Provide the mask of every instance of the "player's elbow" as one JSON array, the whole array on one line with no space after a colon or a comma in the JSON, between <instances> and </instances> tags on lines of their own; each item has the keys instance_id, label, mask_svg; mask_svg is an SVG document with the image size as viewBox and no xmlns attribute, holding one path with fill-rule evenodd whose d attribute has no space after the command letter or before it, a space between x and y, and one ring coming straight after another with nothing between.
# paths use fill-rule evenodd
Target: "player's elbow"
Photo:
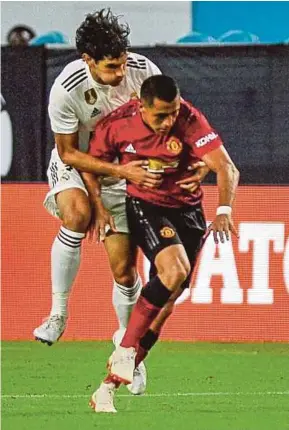
<instances>
[{"instance_id":1,"label":"player's elbow","mask_svg":"<svg viewBox=\"0 0 289 430\"><path fill-rule=\"evenodd\" d=\"M73 165L75 149L63 149L58 147L58 152L59 156L64 164L71 165Z\"/></svg>"},{"instance_id":2,"label":"player's elbow","mask_svg":"<svg viewBox=\"0 0 289 430\"><path fill-rule=\"evenodd\" d=\"M78 133L76 132L77 133L67 134L61 134L55 133L55 141L58 153L59 156L63 163L66 164L71 165L73 160L75 159L75 153L78 152L76 148L78 148Z\"/></svg>"}]
</instances>

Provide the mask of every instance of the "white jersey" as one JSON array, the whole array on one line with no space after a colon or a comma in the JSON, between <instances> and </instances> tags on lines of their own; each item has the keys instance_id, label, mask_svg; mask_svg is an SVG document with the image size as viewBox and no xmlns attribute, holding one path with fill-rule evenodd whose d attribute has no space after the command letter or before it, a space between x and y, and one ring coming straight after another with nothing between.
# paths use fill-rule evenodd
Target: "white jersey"
<instances>
[{"instance_id":1,"label":"white jersey","mask_svg":"<svg viewBox=\"0 0 289 430\"><path fill-rule=\"evenodd\" d=\"M79 150L86 152L88 148L90 134L95 128L96 123L110 112L127 102L134 96L139 96L141 86L144 80L150 76L161 73L159 69L147 58L139 54L129 53L126 74L119 86L113 87L97 83L92 77L88 66L83 60L79 59L68 64L56 79L51 90L48 110L53 132L63 134L71 134L79 131ZM61 161L56 147L52 153L47 173L50 189L45 198L44 205L52 215L59 217L60 215L55 196L60 192L73 188L82 189L87 195L87 191L79 172L74 168L70 168ZM110 211L114 218L117 230L123 233L129 233L125 211L125 201L126 181L105 177L102 181L102 195L106 208Z\"/></svg>"},{"instance_id":2,"label":"white jersey","mask_svg":"<svg viewBox=\"0 0 289 430\"><path fill-rule=\"evenodd\" d=\"M112 111L130 100L132 96L140 96L140 89L144 80L152 75L161 74L157 66L144 56L129 52L126 74L121 83L116 87L98 84L92 77L88 65L81 59L72 62L68 64L56 79L51 90L48 110L53 132L63 134L71 134L79 131L79 150L86 152L88 147L90 132L94 130L96 123L105 116Z\"/></svg>"}]
</instances>

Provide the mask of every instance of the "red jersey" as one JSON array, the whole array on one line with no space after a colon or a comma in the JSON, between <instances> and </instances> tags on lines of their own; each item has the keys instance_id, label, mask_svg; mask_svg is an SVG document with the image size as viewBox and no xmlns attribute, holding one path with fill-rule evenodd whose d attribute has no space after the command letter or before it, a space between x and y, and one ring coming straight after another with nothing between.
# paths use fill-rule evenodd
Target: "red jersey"
<instances>
[{"instance_id":1,"label":"red jersey","mask_svg":"<svg viewBox=\"0 0 289 430\"><path fill-rule=\"evenodd\" d=\"M96 125L94 136L91 141L89 151L91 155L111 162L117 157L122 165L134 160L149 160L149 171L161 172L163 176L163 182L159 188L151 189L145 189L131 183L127 183L127 194L160 206L179 207L186 205L196 205L202 200L202 192L200 188L192 194L182 189L176 182L193 174L187 170L188 166L202 158L203 155L219 147L223 144L219 136L209 124L203 114L187 102L181 101L180 111L175 123L168 135L161 135L154 133L143 121L139 109L139 100L132 100L114 111L107 116Z\"/></svg>"}]
</instances>

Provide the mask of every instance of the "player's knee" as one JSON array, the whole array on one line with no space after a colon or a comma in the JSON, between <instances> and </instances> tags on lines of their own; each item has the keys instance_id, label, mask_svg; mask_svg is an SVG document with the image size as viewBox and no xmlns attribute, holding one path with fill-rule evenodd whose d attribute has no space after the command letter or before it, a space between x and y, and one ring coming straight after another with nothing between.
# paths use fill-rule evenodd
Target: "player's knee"
<instances>
[{"instance_id":1,"label":"player's knee","mask_svg":"<svg viewBox=\"0 0 289 430\"><path fill-rule=\"evenodd\" d=\"M191 272L191 265L188 259L185 260L181 262L181 268L183 279L182 283L186 281Z\"/></svg>"},{"instance_id":2,"label":"player's knee","mask_svg":"<svg viewBox=\"0 0 289 430\"><path fill-rule=\"evenodd\" d=\"M189 262L177 262L174 264L169 267L168 266L162 275L163 281L167 287L168 288L172 290L174 290L184 283L184 282L187 278L189 276L190 270L190 266Z\"/></svg>"},{"instance_id":3,"label":"player's knee","mask_svg":"<svg viewBox=\"0 0 289 430\"><path fill-rule=\"evenodd\" d=\"M63 223L65 227L71 230L79 232L86 232L89 224L90 223L91 215L90 207L88 206L81 206L83 207L74 208L70 210L65 211L62 218L63 218Z\"/></svg>"},{"instance_id":4,"label":"player's knee","mask_svg":"<svg viewBox=\"0 0 289 430\"><path fill-rule=\"evenodd\" d=\"M127 264L124 264L120 262L120 263L115 265L112 269L113 269L113 275L116 282L121 285L128 286L126 287L132 286L135 284L137 276L136 268Z\"/></svg>"}]
</instances>

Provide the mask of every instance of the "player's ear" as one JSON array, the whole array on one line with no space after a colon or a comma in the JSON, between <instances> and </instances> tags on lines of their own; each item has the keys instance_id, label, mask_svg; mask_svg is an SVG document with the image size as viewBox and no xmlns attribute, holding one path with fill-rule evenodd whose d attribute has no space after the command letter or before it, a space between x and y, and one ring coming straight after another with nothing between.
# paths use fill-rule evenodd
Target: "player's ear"
<instances>
[{"instance_id":1,"label":"player's ear","mask_svg":"<svg viewBox=\"0 0 289 430\"><path fill-rule=\"evenodd\" d=\"M89 66L90 64L93 60L91 56L86 53L83 53L82 56L83 61L85 61Z\"/></svg>"},{"instance_id":2,"label":"player's ear","mask_svg":"<svg viewBox=\"0 0 289 430\"><path fill-rule=\"evenodd\" d=\"M141 113L144 112L145 108L142 102L142 99L140 102L139 109Z\"/></svg>"}]
</instances>

